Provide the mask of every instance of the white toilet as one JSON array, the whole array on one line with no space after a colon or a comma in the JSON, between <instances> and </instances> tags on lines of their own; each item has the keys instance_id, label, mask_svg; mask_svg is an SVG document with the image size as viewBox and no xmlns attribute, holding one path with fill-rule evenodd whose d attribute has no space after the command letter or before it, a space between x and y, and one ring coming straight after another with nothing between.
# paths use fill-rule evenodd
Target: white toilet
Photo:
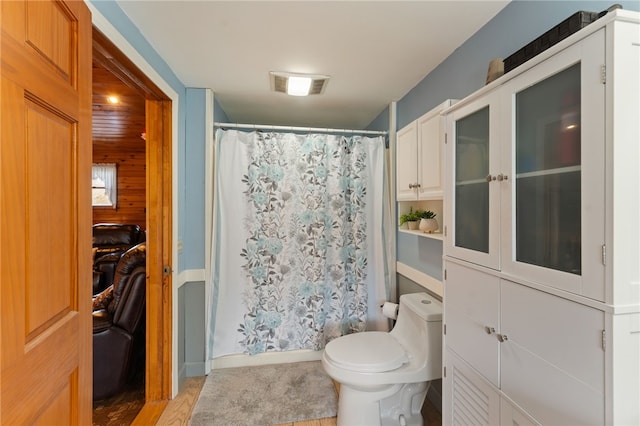
<instances>
[{"instance_id":1,"label":"white toilet","mask_svg":"<svg viewBox=\"0 0 640 426\"><path fill-rule=\"evenodd\" d=\"M397 321L391 332L361 332L340 337L327 344L322 357L322 364L327 374L340 384L337 425L342 426L354 426L423 425L421 409L431 380L441 378L442 362L442 303L425 293L414 293L401 296Z\"/></svg>"}]
</instances>

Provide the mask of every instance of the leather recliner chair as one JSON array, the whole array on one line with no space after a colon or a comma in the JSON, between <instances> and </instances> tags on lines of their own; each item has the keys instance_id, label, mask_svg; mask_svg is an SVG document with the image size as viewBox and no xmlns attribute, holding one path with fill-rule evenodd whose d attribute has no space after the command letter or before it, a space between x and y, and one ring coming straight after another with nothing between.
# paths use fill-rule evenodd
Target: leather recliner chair
<instances>
[{"instance_id":1,"label":"leather recliner chair","mask_svg":"<svg viewBox=\"0 0 640 426\"><path fill-rule=\"evenodd\" d=\"M145 241L145 234L137 224L131 224L100 223L93 225L93 249L94 253L93 268L93 294L94 296L112 284L116 266L122 254L135 245Z\"/></svg>"},{"instance_id":2,"label":"leather recliner chair","mask_svg":"<svg viewBox=\"0 0 640 426\"><path fill-rule=\"evenodd\" d=\"M93 400L100 400L112 395L122 389L134 372L132 368L144 368L146 289L146 243L140 243L124 253L117 264L113 284L93 299ZM142 367L133 365L142 359Z\"/></svg>"},{"instance_id":3,"label":"leather recliner chair","mask_svg":"<svg viewBox=\"0 0 640 426\"><path fill-rule=\"evenodd\" d=\"M96 252L94 257L97 261L103 255L116 252L123 253L133 246L144 241L144 234L139 225L135 224L97 223L93 225L92 230L93 237L92 246Z\"/></svg>"}]
</instances>

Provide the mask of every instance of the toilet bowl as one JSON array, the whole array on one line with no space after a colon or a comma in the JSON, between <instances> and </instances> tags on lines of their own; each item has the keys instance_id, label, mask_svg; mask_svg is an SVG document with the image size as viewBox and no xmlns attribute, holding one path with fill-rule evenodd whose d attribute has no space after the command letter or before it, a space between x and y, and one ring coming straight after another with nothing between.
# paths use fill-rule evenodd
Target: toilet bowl
<instances>
[{"instance_id":1,"label":"toilet bowl","mask_svg":"<svg viewBox=\"0 0 640 426\"><path fill-rule=\"evenodd\" d=\"M398 425L423 426L423 420L420 412L431 380L441 378L442 362L442 303L424 292L401 295L396 326L389 333L373 331L351 334L337 338L326 345L322 358L322 364L327 374L340 384L337 426L383 426Z\"/></svg>"}]
</instances>

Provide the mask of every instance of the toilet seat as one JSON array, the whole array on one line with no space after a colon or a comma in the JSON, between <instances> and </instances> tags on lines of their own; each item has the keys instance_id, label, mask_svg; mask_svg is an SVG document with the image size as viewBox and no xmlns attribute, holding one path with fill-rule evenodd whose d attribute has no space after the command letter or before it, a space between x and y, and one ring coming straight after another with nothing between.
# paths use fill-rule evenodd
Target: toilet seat
<instances>
[{"instance_id":1,"label":"toilet seat","mask_svg":"<svg viewBox=\"0 0 640 426\"><path fill-rule=\"evenodd\" d=\"M325 348L325 358L337 367L356 372L371 373L380 373L397 369L409 360L405 350L390 333L373 331L352 334L340 337L328 343Z\"/></svg>"}]
</instances>

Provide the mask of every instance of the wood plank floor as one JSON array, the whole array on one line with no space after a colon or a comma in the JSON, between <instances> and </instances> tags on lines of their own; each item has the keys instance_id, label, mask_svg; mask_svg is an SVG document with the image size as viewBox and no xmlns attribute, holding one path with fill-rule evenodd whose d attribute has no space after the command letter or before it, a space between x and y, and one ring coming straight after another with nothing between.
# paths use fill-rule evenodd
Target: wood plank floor
<instances>
[{"instance_id":1,"label":"wood plank floor","mask_svg":"<svg viewBox=\"0 0 640 426\"><path fill-rule=\"evenodd\" d=\"M170 401L156 424L156 425L169 426L187 425L189 419L191 415L192 410L195 405L206 378L206 376L194 377L186 378L176 398Z\"/></svg>"},{"instance_id":2,"label":"wood plank floor","mask_svg":"<svg viewBox=\"0 0 640 426\"><path fill-rule=\"evenodd\" d=\"M176 398L169 402L160 417L156 425L167 426L178 426L187 425L193 408L195 405L203 385L206 378L205 376L187 378ZM440 412L426 399L422 412L425 426L440 426L442 423ZM275 426L337 426L337 417L330 418L316 419L283 424ZM336 383L336 389L339 393L339 385Z\"/></svg>"}]
</instances>

